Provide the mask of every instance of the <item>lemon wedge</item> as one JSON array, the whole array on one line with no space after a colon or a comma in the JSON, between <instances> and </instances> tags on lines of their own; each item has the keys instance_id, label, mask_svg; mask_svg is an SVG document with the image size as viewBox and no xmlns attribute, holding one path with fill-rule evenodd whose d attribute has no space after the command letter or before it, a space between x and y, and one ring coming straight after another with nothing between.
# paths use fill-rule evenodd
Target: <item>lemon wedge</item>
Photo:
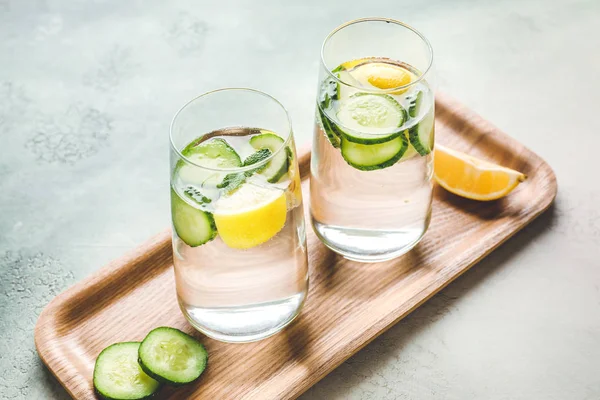
<instances>
[{"instance_id":1,"label":"lemon wedge","mask_svg":"<svg viewBox=\"0 0 600 400\"><path fill-rule=\"evenodd\" d=\"M475 200L486 201L495 200L507 195L520 183L527 178L523 173L482 160L466 154L436 144L434 159L434 175L437 182L445 189L457 195Z\"/></svg>"},{"instance_id":2,"label":"lemon wedge","mask_svg":"<svg viewBox=\"0 0 600 400\"><path fill-rule=\"evenodd\" d=\"M231 248L240 249L248 249L266 242L278 233L285 225L287 213L287 204L285 192L276 188L263 187L250 183L246 183L230 195L220 199L215 206L214 219L218 233L225 244Z\"/></svg>"}]
</instances>

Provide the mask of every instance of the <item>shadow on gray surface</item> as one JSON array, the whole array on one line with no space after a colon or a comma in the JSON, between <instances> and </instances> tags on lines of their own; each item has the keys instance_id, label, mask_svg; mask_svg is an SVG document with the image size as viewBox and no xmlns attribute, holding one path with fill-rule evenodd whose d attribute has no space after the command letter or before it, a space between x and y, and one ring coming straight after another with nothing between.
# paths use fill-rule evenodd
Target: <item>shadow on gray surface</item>
<instances>
[{"instance_id":1,"label":"shadow on gray surface","mask_svg":"<svg viewBox=\"0 0 600 400\"><path fill-rule=\"evenodd\" d=\"M52 395L52 399L57 400L67 400L71 399L71 397L49 370L40 360L36 367L42 370L40 374L43 380L43 387L47 389Z\"/></svg>"},{"instance_id":2,"label":"shadow on gray surface","mask_svg":"<svg viewBox=\"0 0 600 400\"><path fill-rule=\"evenodd\" d=\"M349 388L356 387L382 365L387 365L395 356L394 352L389 350L401 348L410 343L413 338L432 324L451 312L455 303L468 292L485 283L486 279L497 272L506 265L535 239L546 232L556 224L557 212L553 203L549 209L484 259L418 308L385 333L371 343L367 347L378 347L367 356L361 357L363 350L348 360L338 368L343 368L344 364L349 364L352 373L340 373L344 378L344 383L331 385ZM327 381L336 379L334 371L302 396L301 400L333 398L327 390L314 390L320 385L328 385ZM397 368L405 368L410 366L402 362ZM375 393L365 392L367 399Z\"/></svg>"}]
</instances>

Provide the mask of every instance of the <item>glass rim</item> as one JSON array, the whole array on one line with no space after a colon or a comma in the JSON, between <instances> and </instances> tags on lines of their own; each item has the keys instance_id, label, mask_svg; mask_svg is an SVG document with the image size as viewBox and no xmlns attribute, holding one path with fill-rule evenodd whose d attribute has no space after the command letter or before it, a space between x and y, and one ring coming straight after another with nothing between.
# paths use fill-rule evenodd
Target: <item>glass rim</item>
<instances>
[{"instance_id":1,"label":"glass rim","mask_svg":"<svg viewBox=\"0 0 600 400\"><path fill-rule=\"evenodd\" d=\"M291 118L288 111L278 99L266 93L256 89L244 87L226 87L205 92L193 98L184 104L175 114L171 122L169 130L169 137L171 149L183 160L187 163L202 169L217 172L243 172L255 169L268 163L287 147L293 135ZM220 168L203 166L183 155L182 151L175 145L173 137L173 131L176 121L182 112L189 106L196 101L209 95L227 91L240 91L249 92L263 96L275 102L281 109L284 113L286 117L288 128L288 134L281 146L268 157L255 164L240 167L226 168ZM212 133L208 132L201 136ZM232 128L233 126L223 128Z\"/></svg>"},{"instance_id":2,"label":"glass rim","mask_svg":"<svg viewBox=\"0 0 600 400\"><path fill-rule=\"evenodd\" d=\"M421 32L409 25L401 21L389 18L377 17L367 17L352 20L340 25L328 34L322 43L320 56L322 65L327 72L329 76L337 82L349 87L355 88L368 93L382 93L386 94L409 88L423 80L432 68L434 58L433 49L429 41ZM365 22L384 22L396 24L408 29L417 35L425 44L428 50L429 56L429 61L427 66L425 69L417 79L407 84L392 88L386 89L380 89L366 88L362 86L358 86L344 81L337 77L328 67L324 58L325 46L328 42L335 34L348 26Z\"/></svg>"}]
</instances>

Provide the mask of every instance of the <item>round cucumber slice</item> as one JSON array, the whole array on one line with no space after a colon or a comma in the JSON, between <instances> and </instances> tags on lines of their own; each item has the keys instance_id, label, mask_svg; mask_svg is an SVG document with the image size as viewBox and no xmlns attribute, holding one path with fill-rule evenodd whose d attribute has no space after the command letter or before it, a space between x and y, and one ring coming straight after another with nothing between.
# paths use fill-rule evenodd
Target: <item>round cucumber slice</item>
<instances>
[{"instance_id":1,"label":"round cucumber slice","mask_svg":"<svg viewBox=\"0 0 600 400\"><path fill-rule=\"evenodd\" d=\"M242 160L234 149L224 140L220 138L215 138L198 144L195 142L190 143L182 152L185 157L201 166L211 168L234 168L242 166ZM193 183L201 185L209 184L214 185L222 180L224 173L213 171L203 169L180 160L178 165L177 172L182 180L187 183Z\"/></svg>"},{"instance_id":2,"label":"round cucumber slice","mask_svg":"<svg viewBox=\"0 0 600 400\"><path fill-rule=\"evenodd\" d=\"M289 149L285 151L280 151L268 162L266 167L260 171L260 174L266 176L268 183L276 183L288 172L289 166L289 159L288 154L292 152ZM257 150L264 149L269 149L272 153L276 153L281 148L284 143L284 139L272 132L268 131L262 131L263 133L252 137L249 142L252 147Z\"/></svg>"},{"instance_id":3,"label":"round cucumber slice","mask_svg":"<svg viewBox=\"0 0 600 400\"><path fill-rule=\"evenodd\" d=\"M203 345L194 338L177 329L166 327L160 327L151 331L141 343L138 353L138 362L144 372L158 381L175 386L186 384L196 380L206 368L208 360L208 354Z\"/></svg>"},{"instance_id":4,"label":"round cucumber slice","mask_svg":"<svg viewBox=\"0 0 600 400\"><path fill-rule=\"evenodd\" d=\"M104 349L96 359L93 376L93 384L96 391L102 398L112 400L130 400L145 399L150 397L160 389L161 384L146 374L140 367L138 363L138 350L140 346L140 342L124 342L114 344Z\"/></svg>"},{"instance_id":5,"label":"round cucumber slice","mask_svg":"<svg viewBox=\"0 0 600 400\"><path fill-rule=\"evenodd\" d=\"M409 129L409 139L412 146L421 156L428 155L433 150L434 138L434 113L430 112L416 125Z\"/></svg>"},{"instance_id":6,"label":"round cucumber slice","mask_svg":"<svg viewBox=\"0 0 600 400\"><path fill-rule=\"evenodd\" d=\"M392 97L385 94L357 93L342 101L337 112L337 118L343 127L337 126L343 137L348 141L361 144L375 144L388 142L393 139L402 135L402 131L398 129L404 124L407 118L407 111Z\"/></svg>"},{"instance_id":7,"label":"round cucumber slice","mask_svg":"<svg viewBox=\"0 0 600 400\"><path fill-rule=\"evenodd\" d=\"M193 142L182 151L182 154L199 165L211 168L227 168L238 167L242 165L242 161L237 153L224 139L219 138L215 138L198 144Z\"/></svg>"},{"instance_id":8,"label":"round cucumber slice","mask_svg":"<svg viewBox=\"0 0 600 400\"><path fill-rule=\"evenodd\" d=\"M188 245L192 247L197 247L210 241L216 237L217 233L216 226L212 214L193 207L180 198L178 194L171 188L171 206L173 226L175 231L180 239Z\"/></svg>"},{"instance_id":9,"label":"round cucumber slice","mask_svg":"<svg viewBox=\"0 0 600 400\"><path fill-rule=\"evenodd\" d=\"M360 170L367 171L382 169L393 165L402 158L408 147L408 142L402 134L385 143L369 144L362 144L349 141L343 136L341 140L341 153L346 162L350 165Z\"/></svg>"}]
</instances>

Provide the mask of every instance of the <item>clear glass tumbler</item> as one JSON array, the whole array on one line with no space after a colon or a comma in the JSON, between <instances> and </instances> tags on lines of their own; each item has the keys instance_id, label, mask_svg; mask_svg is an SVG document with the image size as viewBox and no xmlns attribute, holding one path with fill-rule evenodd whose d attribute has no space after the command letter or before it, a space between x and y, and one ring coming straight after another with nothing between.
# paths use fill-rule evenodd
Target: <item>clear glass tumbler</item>
<instances>
[{"instance_id":1,"label":"clear glass tumbler","mask_svg":"<svg viewBox=\"0 0 600 400\"><path fill-rule=\"evenodd\" d=\"M322 46L311 169L311 214L314 230L326 246L349 259L365 262L376 262L391 259L407 252L419 242L427 230L431 216L434 131L433 55L431 46L423 35L402 22L381 18L368 18L349 22L335 29L325 40Z\"/></svg>"},{"instance_id":2,"label":"clear glass tumbler","mask_svg":"<svg viewBox=\"0 0 600 400\"><path fill-rule=\"evenodd\" d=\"M279 331L297 316L306 298L308 286L308 270L306 240L299 172L290 119L284 107L274 98L264 93L249 89L221 89L201 95L183 106L174 117L170 131L171 206L173 229L173 256L178 300L184 315L196 329L218 340L232 342L258 341Z\"/></svg>"}]
</instances>

